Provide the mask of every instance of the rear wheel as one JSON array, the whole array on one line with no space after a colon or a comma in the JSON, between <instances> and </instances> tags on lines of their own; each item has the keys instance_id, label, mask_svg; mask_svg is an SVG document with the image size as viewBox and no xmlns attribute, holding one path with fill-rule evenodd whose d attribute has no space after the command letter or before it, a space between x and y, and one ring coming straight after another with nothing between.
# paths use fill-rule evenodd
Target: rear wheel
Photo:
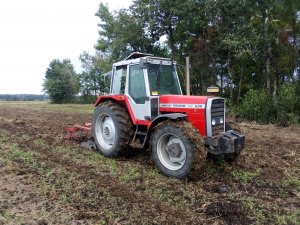
<instances>
[{"instance_id":1,"label":"rear wheel","mask_svg":"<svg viewBox=\"0 0 300 225\"><path fill-rule=\"evenodd\" d=\"M184 125L185 121L179 121L177 122L167 122L160 125L155 129L151 137L152 155L153 160L160 171L165 175L177 178L181 178L187 175L190 171L192 166L194 146L187 134L190 133L184 129L186 129Z\"/></svg>"},{"instance_id":2,"label":"rear wheel","mask_svg":"<svg viewBox=\"0 0 300 225\"><path fill-rule=\"evenodd\" d=\"M118 155L123 150L127 149L128 145L131 135L131 130L132 124L128 114L124 108L116 103L111 101L107 101L100 104L97 108L94 113L93 120L93 128L92 126L93 133L93 137L96 144L98 150L105 156L110 157L114 157Z\"/></svg>"}]
</instances>

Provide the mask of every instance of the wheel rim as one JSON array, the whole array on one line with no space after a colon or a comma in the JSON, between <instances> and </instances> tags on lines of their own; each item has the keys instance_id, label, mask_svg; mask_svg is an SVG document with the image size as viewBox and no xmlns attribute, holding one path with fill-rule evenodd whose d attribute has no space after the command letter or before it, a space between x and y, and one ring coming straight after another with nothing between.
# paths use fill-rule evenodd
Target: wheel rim
<instances>
[{"instance_id":1,"label":"wheel rim","mask_svg":"<svg viewBox=\"0 0 300 225\"><path fill-rule=\"evenodd\" d=\"M172 134L163 134L159 139L157 145L157 151L158 157L161 163L168 169L174 171L178 170L183 167L184 164L186 160L186 150L184 145L182 141L176 136Z\"/></svg>"},{"instance_id":2,"label":"wheel rim","mask_svg":"<svg viewBox=\"0 0 300 225\"><path fill-rule=\"evenodd\" d=\"M96 123L96 127L95 131L97 140L99 144L103 149L103 150L107 151L111 149L115 142L115 139L116 131L114 123L112 119L109 115L105 114L102 114L97 118Z\"/></svg>"}]
</instances>

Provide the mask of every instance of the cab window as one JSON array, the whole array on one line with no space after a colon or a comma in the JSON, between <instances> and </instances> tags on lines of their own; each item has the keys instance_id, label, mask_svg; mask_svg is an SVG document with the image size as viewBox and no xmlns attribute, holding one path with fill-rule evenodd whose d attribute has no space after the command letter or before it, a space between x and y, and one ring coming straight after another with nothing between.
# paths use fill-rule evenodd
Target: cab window
<instances>
[{"instance_id":1,"label":"cab window","mask_svg":"<svg viewBox=\"0 0 300 225\"><path fill-rule=\"evenodd\" d=\"M147 98L146 93L145 81L144 76L143 69L140 68L139 64L135 64L137 65L131 65L129 68L129 94L132 98L137 104L144 104Z\"/></svg>"},{"instance_id":2,"label":"cab window","mask_svg":"<svg viewBox=\"0 0 300 225\"><path fill-rule=\"evenodd\" d=\"M151 63L148 67L148 74L150 85L150 89L151 95L174 94L181 94L181 92L175 68L173 65L152 64Z\"/></svg>"},{"instance_id":3,"label":"cab window","mask_svg":"<svg viewBox=\"0 0 300 225\"><path fill-rule=\"evenodd\" d=\"M125 92L126 75L127 73L127 66L117 66L114 71L113 77L113 81L112 94L124 94Z\"/></svg>"}]
</instances>

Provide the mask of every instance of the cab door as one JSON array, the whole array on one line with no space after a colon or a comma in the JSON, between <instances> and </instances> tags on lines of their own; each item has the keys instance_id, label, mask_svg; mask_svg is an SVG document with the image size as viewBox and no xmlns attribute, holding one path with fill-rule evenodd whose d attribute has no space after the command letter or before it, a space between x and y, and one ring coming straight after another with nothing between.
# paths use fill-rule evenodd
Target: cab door
<instances>
[{"instance_id":1,"label":"cab door","mask_svg":"<svg viewBox=\"0 0 300 225\"><path fill-rule=\"evenodd\" d=\"M136 119L139 120L150 120L151 118L150 96L149 89L147 83L148 83L148 79L146 75L146 69L142 69L139 64L131 64L133 65L128 65L128 79L127 86L126 90L128 94L129 103Z\"/></svg>"}]
</instances>

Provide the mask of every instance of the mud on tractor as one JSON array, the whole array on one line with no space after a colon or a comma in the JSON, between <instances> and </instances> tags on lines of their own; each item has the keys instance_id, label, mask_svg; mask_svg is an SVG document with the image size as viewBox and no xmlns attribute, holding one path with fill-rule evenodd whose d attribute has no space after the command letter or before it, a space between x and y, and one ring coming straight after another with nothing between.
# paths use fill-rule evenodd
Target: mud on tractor
<instances>
[{"instance_id":1,"label":"mud on tractor","mask_svg":"<svg viewBox=\"0 0 300 225\"><path fill-rule=\"evenodd\" d=\"M176 63L170 59L155 57L149 54L133 53L123 61L113 64L110 91L109 95L99 96L95 104L95 109L92 124L92 135L98 150L106 157L114 157L131 146L141 148L151 147L152 157L158 169L165 175L177 178L181 178L189 174L192 167L194 153L201 144L207 151L207 156L212 159L222 158L226 160L235 160L238 155L244 147L245 137L235 128L231 127L226 123L225 114L225 98L210 96L191 96L183 95L176 70Z\"/></svg>"}]
</instances>

